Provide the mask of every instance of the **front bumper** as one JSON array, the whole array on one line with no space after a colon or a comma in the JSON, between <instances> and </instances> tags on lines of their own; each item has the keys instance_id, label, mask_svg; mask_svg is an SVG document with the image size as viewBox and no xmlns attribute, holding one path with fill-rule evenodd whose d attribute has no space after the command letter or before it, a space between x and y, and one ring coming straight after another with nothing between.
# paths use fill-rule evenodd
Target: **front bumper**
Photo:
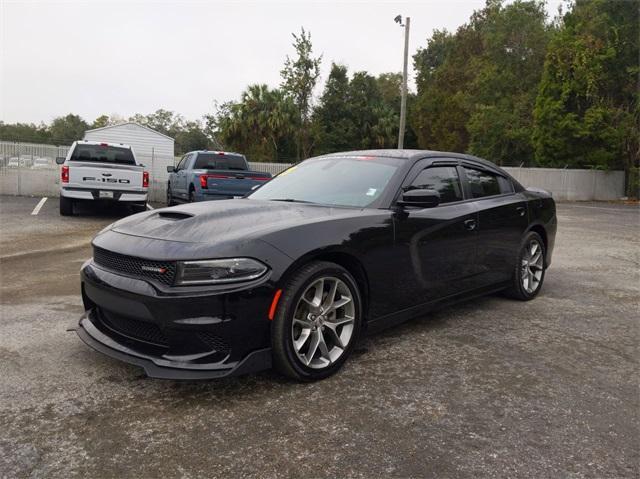
<instances>
[{"instance_id":1,"label":"front bumper","mask_svg":"<svg viewBox=\"0 0 640 479\"><path fill-rule=\"evenodd\" d=\"M210 379L259 371L271 367L270 326L267 315L272 289L263 282L250 289L213 291L191 290L186 289L169 294L149 281L122 276L103 269L88 261L81 270L83 302L86 310L80 320L76 331L81 340L94 349L116 359L142 367L149 377L172 379Z\"/></svg>"},{"instance_id":2,"label":"front bumper","mask_svg":"<svg viewBox=\"0 0 640 479\"><path fill-rule=\"evenodd\" d=\"M236 375L245 374L271 368L271 348L266 348L255 351L249 354L242 360L232 365L206 364L195 367L176 361L170 361L155 357L142 354L115 341L108 336L100 332L93 324L90 318L94 311L86 311L81 318L75 331L83 342L95 350L115 359L144 368L146 375L153 378L180 380L190 380L213 379Z\"/></svg>"}]
</instances>

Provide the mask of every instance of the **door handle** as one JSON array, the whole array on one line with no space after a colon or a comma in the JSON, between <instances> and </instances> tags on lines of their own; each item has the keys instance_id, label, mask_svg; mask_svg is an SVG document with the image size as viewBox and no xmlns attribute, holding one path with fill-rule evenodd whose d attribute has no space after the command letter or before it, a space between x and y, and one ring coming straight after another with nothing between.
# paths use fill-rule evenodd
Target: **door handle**
<instances>
[{"instance_id":1,"label":"door handle","mask_svg":"<svg viewBox=\"0 0 640 479\"><path fill-rule=\"evenodd\" d=\"M477 224L475 219L468 219L464 221L464 225L465 227L468 231L472 231L476 229Z\"/></svg>"},{"instance_id":2,"label":"door handle","mask_svg":"<svg viewBox=\"0 0 640 479\"><path fill-rule=\"evenodd\" d=\"M526 208L523 206L518 206L516 209L516 210L519 214L519 216L524 216L526 212Z\"/></svg>"}]
</instances>

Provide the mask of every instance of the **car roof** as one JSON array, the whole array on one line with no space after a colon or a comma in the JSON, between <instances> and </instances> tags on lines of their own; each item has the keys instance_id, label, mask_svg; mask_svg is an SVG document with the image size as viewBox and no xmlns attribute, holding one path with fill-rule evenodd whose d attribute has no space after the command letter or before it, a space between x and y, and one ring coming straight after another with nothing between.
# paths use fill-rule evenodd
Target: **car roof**
<instances>
[{"instance_id":1,"label":"car roof","mask_svg":"<svg viewBox=\"0 0 640 479\"><path fill-rule=\"evenodd\" d=\"M435 158L444 157L472 161L494 169L500 167L489 161L472 155L460 153L432 150L404 149L377 149L375 150L361 150L331 153L324 155L318 157L362 156L393 158L408 160L413 162L421 159L430 158Z\"/></svg>"}]
</instances>

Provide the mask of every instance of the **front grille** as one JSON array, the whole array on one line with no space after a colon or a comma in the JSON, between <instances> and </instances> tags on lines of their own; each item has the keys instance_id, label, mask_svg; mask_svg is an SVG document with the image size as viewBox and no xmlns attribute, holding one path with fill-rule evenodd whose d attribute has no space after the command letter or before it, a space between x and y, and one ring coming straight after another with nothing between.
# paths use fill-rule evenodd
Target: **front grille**
<instances>
[{"instance_id":1,"label":"front grille","mask_svg":"<svg viewBox=\"0 0 640 479\"><path fill-rule=\"evenodd\" d=\"M198 332L198 336L201 341L206 344L214 350L219 354L223 356L227 356L229 354L230 348L226 341L218 336L208 331Z\"/></svg>"},{"instance_id":2,"label":"front grille","mask_svg":"<svg viewBox=\"0 0 640 479\"><path fill-rule=\"evenodd\" d=\"M151 279L167 285L172 285L174 281L176 273L176 263L169 261L157 261L144 259L112 252L98 247L94 247L94 262L99 265L110 270L132 276Z\"/></svg>"},{"instance_id":3,"label":"front grille","mask_svg":"<svg viewBox=\"0 0 640 479\"><path fill-rule=\"evenodd\" d=\"M168 341L158 326L152 323L137 320L102 310L101 311L100 318L105 326L114 331L128 337L139 340L162 346L168 346Z\"/></svg>"}]
</instances>

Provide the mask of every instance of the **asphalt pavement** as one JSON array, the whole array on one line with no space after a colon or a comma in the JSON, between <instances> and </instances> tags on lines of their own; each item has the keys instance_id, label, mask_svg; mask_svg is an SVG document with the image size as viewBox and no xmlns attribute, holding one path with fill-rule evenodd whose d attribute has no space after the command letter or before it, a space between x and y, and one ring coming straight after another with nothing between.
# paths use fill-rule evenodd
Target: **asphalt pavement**
<instances>
[{"instance_id":1,"label":"asphalt pavement","mask_svg":"<svg viewBox=\"0 0 640 479\"><path fill-rule=\"evenodd\" d=\"M78 269L91 254L89 239L128 211L90 208L78 217L59 217L56 200L50 198L32 215L41 198L0 197L0 477L351 477L374 478L405 477L476 478L480 477L619 478L640 477L640 350L640 211L637 207L599 203L559 203L559 227L554 258L540 296L527 304L494 295L448 308L363 340L340 374L313 384L297 384L270 372L210 382L178 382L147 379L139 368L117 362L89 349L68 329L82 313Z\"/></svg>"}]
</instances>

